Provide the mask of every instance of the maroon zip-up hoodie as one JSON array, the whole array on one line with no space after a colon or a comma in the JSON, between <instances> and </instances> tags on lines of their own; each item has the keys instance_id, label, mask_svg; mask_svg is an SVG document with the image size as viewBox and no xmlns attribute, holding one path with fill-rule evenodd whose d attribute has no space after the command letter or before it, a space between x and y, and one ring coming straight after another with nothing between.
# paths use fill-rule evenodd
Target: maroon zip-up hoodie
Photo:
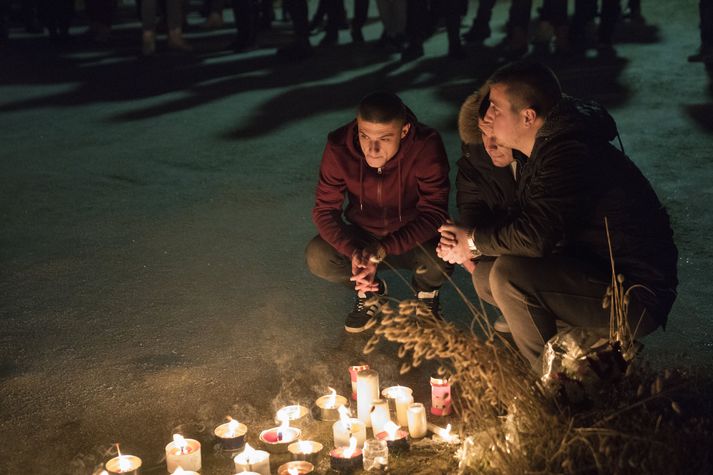
<instances>
[{"instance_id":1,"label":"maroon zip-up hoodie","mask_svg":"<svg viewBox=\"0 0 713 475\"><path fill-rule=\"evenodd\" d=\"M417 122L414 115L407 119L412 125L407 135L401 142L399 150L381 169L369 167L357 140L357 125L355 120L330 133L323 155L312 216L321 237L341 253L349 257L358 247L345 227L345 220L379 238L388 254L401 254L436 236L438 227L448 219L449 164L441 138L437 131Z\"/></svg>"}]
</instances>

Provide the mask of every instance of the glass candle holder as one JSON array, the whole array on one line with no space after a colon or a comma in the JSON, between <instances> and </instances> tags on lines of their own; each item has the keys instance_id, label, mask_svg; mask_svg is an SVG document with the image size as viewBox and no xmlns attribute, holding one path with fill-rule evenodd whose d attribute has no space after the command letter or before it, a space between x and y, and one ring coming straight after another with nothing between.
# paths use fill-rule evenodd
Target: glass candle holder
<instances>
[{"instance_id":1,"label":"glass candle holder","mask_svg":"<svg viewBox=\"0 0 713 475\"><path fill-rule=\"evenodd\" d=\"M363 467L365 471L386 471L388 468L388 446L386 440L373 439L369 439L364 443L363 456Z\"/></svg>"}]
</instances>

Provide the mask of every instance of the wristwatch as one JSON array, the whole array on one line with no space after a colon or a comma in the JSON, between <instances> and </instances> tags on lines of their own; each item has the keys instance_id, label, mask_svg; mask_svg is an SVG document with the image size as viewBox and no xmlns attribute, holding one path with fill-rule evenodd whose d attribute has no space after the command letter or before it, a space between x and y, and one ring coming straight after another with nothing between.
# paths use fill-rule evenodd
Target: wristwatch
<instances>
[{"instance_id":1,"label":"wristwatch","mask_svg":"<svg viewBox=\"0 0 713 475\"><path fill-rule=\"evenodd\" d=\"M471 258L476 258L481 257L482 253L477 247L475 243L475 228L471 228L466 234L468 247L471 253Z\"/></svg>"}]
</instances>

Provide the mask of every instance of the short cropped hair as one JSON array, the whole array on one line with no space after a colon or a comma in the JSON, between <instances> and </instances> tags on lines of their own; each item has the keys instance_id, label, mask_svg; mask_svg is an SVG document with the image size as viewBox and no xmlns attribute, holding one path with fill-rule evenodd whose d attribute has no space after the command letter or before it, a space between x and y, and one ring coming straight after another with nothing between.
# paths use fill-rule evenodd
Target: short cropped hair
<instances>
[{"instance_id":1,"label":"short cropped hair","mask_svg":"<svg viewBox=\"0 0 713 475\"><path fill-rule=\"evenodd\" d=\"M509 98L515 111L531 108L541 117L546 117L555 105L560 101L562 94L560 83L553 71L541 63L525 60L521 60L504 65L493 73L487 83L491 85L502 84L507 88Z\"/></svg>"},{"instance_id":2,"label":"short cropped hair","mask_svg":"<svg viewBox=\"0 0 713 475\"><path fill-rule=\"evenodd\" d=\"M406 108L402 101L396 94L385 91L377 91L367 95L360 101L358 109L358 116L364 121L382 124L386 124L397 120L401 124L405 124L407 117Z\"/></svg>"}]
</instances>

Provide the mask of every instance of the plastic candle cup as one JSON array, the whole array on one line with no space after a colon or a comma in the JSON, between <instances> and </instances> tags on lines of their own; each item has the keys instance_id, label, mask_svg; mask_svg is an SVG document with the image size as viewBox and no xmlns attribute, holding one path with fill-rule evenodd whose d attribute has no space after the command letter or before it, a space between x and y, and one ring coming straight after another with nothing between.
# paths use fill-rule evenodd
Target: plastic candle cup
<instances>
[{"instance_id":1,"label":"plastic candle cup","mask_svg":"<svg viewBox=\"0 0 713 475\"><path fill-rule=\"evenodd\" d=\"M377 471L384 471L388 469L388 446L386 440L373 439L369 439L364 443L363 454L363 469L366 471L376 470Z\"/></svg>"},{"instance_id":2,"label":"plastic candle cup","mask_svg":"<svg viewBox=\"0 0 713 475\"><path fill-rule=\"evenodd\" d=\"M179 434L173 434L173 441L166 445L165 449L167 468L169 473L173 473L179 466L185 470L200 471L201 467L201 445L197 440L184 438Z\"/></svg>"},{"instance_id":3,"label":"plastic candle cup","mask_svg":"<svg viewBox=\"0 0 713 475\"><path fill-rule=\"evenodd\" d=\"M245 449L234 457L235 471L240 472L244 471L257 473L261 475L271 475L270 468L270 455L267 451L253 449L247 442L245 445Z\"/></svg>"},{"instance_id":4,"label":"plastic candle cup","mask_svg":"<svg viewBox=\"0 0 713 475\"><path fill-rule=\"evenodd\" d=\"M426 411L424 405L420 403L413 403L409 405L407 412L408 426L409 435L413 438L422 438L426 436L427 432L427 420Z\"/></svg>"},{"instance_id":5,"label":"plastic candle cup","mask_svg":"<svg viewBox=\"0 0 713 475\"><path fill-rule=\"evenodd\" d=\"M352 393L352 400L357 400L357 374L362 371L369 369L369 365L365 364L361 365L354 365L349 367L349 371L351 383Z\"/></svg>"},{"instance_id":6,"label":"plastic candle cup","mask_svg":"<svg viewBox=\"0 0 713 475\"><path fill-rule=\"evenodd\" d=\"M431 414L438 416L445 416L450 414L452 409L451 400L451 388L450 384L446 378L432 377L430 379L432 399L431 410Z\"/></svg>"}]
</instances>

